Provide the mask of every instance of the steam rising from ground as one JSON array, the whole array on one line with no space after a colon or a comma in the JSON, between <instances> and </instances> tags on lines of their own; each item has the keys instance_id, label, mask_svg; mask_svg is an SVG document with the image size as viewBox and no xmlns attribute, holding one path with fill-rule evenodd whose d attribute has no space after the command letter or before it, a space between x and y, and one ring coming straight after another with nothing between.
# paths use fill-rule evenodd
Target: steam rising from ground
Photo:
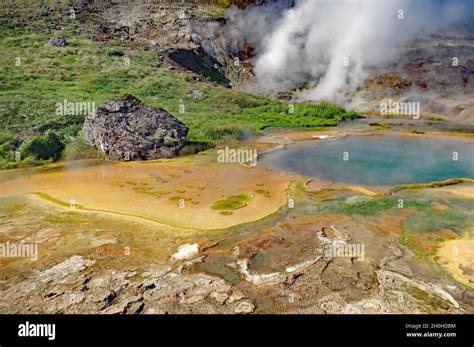
<instances>
[{"instance_id":1,"label":"steam rising from ground","mask_svg":"<svg viewBox=\"0 0 474 347\"><path fill-rule=\"evenodd\" d=\"M256 50L255 70L256 80L254 87L257 91L266 93L283 91L303 87L297 95L298 99L311 100L326 100L341 103L347 101L348 93L362 84L367 75L367 67L380 66L389 62L396 62L404 43L413 38L422 31L431 31L460 21L466 11L462 2L427 0L298 0L293 8L285 6L285 1L271 5L251 7L242 11L233 8L226 13L230 24L225 27L226 35L234 45L240 45L245 41L249 42ZM237 47L231 47L234 52Z\"/></svg>"}]
</instances>

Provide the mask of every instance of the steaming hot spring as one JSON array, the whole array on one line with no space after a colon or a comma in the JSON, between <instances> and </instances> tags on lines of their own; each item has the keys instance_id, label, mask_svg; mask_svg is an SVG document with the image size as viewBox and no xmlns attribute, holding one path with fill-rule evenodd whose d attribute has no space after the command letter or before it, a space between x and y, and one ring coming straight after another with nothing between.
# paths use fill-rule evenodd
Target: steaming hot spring
<instances>
[{"instance_id":1,"label":"steaming hot spring","mask_svg":"<svg viewBox=\"0 0 474 347\"><path fill-rule=\"evenodd\" d=\"M474 178L474 144L453 140L429 138L417 138L410 136L379 136L348 136L335 140L329 140L299 144L273 152L263 158L263 162L273 169L293 172L330 181L368 185L388 185L418 183L425 183L456 178Z\"/></svg>"}]
</instances>

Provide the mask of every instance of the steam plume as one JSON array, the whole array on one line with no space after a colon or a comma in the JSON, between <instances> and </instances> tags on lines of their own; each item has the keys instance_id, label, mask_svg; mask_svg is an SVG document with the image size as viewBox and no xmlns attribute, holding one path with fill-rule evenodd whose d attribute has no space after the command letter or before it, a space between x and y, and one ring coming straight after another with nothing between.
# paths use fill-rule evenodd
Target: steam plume
<instances>
[{"instance_id":1,"label":"steam plume","mask_svg":"<svg viewBox=\"0 0 474 347\"><path fill-rule=\"evenodd\" d=\"M297 95L298 99L344 102L349 92L360 86L367 76L367 67L380 66L389 62L395 62L400 54L404 43L413 38L422 31L429 32L460 21L468 11L466 1L408 0L298 0L293 8L285 7L285 0L275 5L257 6L241 11L234 8L226 13L230 24L225 29L228 38L238 45L245 41L250 42L255 48L257 54L255 64L256 83L253 87L259 92L269 93L304 87Z\"/></svg>"}]
</instances>

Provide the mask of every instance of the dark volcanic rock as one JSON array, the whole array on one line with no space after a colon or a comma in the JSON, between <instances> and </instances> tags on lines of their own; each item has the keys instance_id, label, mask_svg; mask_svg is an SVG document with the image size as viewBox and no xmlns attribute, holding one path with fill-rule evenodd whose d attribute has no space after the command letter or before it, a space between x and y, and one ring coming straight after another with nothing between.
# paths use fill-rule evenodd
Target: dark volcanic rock
<instances>
[{"instance_id":1,"label":"dark volcanic rock","mask_svg":"<svg viewBox=\"0 0 474 347\"><path fill-rule=\"evenodd\" d=\"M50 39L45 45L45 46L54 47L64 47L67 45L66 38L63 36L58 36L60 37L55 37Z\"/></svg>"},{"instance_id":2,"label":"dark volcanic rock","mask_svg":"<svg viewBox=\"0 0 474 347\"><path fill-rule=\"evenodd\" d=\"M132 95L126 95L119 99L108 102L94 113L87 116L83 129L85 135L92 145L102 151L109 160L126 161L149 160L174 157L184 146L188 131L188 127L163 109L155 108L146 105Z\"/></svg>"}]
</instances>

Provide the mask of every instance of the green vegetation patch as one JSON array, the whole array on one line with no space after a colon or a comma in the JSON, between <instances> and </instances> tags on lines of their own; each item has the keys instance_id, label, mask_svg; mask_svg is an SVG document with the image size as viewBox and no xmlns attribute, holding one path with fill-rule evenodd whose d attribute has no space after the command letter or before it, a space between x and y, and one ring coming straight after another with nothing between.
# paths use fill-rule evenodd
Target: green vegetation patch
<instances>
[{"instance_id":1,"label":"green vegetation patch","mask_svg":"<svg viewBox=\"0 0 474 347\"><path fill-rule=\"evenodd\" d=\"M65 136L65 147L63 153L64 158L68 160L85 159L101 159L104 157L97 149L93 148L85 138L81 132L76 136Z\"/></svg>"},{"instance_id":2,"label":"green vegetation patch","mask_svg":"<svg viewBox=\"0 0 474 347\"><path fill-rule=\"evenodd\" d=\"M70 203L67 203L61 200L54 198L49 195L45 193L39 192L34 192L32 193L43 199L59 205L65 207L72 207ZM74 208L78 208L82 209L84 207L76 203Z\"/></svg>"},{"instance_id":3,"label":"green vegetation patch","mask_svg":"<svg viewBox=\"0 0 474 347\"><path fill-rule=\"evenodd\" d=\"M407 289L407 292L417 299L427 304L431 307L436 310L442 309L444 310L448 310L450 306L449 302L435 295L431 295L424 291L416 287L411 287Z\"/></svg>"},{"instance_id":4,"label":"green vegetation patch","mask_svg":"<svg viewBox=\"0 0 474 347\"><path fill-rule=\"evenodd\" d=\"M265 197L269 198L270 196L270 192L268 190L264 189L259 189L255 190L255 192L256 193Z\"/></svg>"},{"instance_id":5,"label":"green vegetation patch","mask_svg":"<svg viewBox=\"0 0 474 347\"><path fill-rule=\"evenodd\" d=\"M230 196L223 200L216 201L211 207L211 209L218 210L233 210L245 207L252 199L251 195L246 194L242 194L240 195Z\"/></svg>"},{"instance_id":6,"label":"green vegetation patch","mask_svg":"<svg viewBox=\"0 0 474 347\"><path fill-rule=\"evenodd\" d=\"M191 199L187 197L179 196L173 196L169 198L169 200L174 201L191 201Z\"/></svg>"},{"instance_id":7,"label":"green vegetation patch","mask_svg":"<svg viewBox=\"0 0 474 347\"><path fill-rule=\"evenodd\" d=\"M397 199L370 199L348 203L338 198L333 199L326 199L319 201L306 210L309 214L326 213L335 213L349 215L373 216L390 210L397 207ZM404 207L413 207L414 204L408 203Z\"/></svg>"},{"instance_id":8,"label":"green vegetation patch","mask_svg":"<svg viewBox=\"0 0 474 347\"><path fill-rule=\"evenodd\" d=\"M428 183L405 184L397 185L390 189L389 193L394 193L402 190L411 189L435 188L438 188L446 186L464 183L474 183L474 179L464 178L452 178L454 179L450 179L443 181L436 181Z\"/></svg>"},{"instance_id":9,"label":"green vegetation patch","mask_svg":"<svg viewBox=\"0 0 474 347\"><path fill-rule=\"evenodd\" d=\"M161 190L156 190L151 187L145 186L141 186L139 187L133 187L133 190L138 193L143 194L150 195L156 197L161 197L164 195L169 194L169 192Z\"/></svg>"},{"instance_id":10,"label":"green vegetation patch","mask_svg":"<svg viewBox=\"0 0 474 347\"><path fill-rule=\"evenodd\" d=\"M23 142L20 148L20 153L23 153L23 155L29 156L43 160L50 160L55 161L59 159L64 148L64 145L60 136L54 131L48 130L44 134L40 136L36 136L28 140Z\"/></svg>"},{"instance_id":11,"label":"green vegetation patch","mask_svg":"<svg viewBox=\"0 0 474 347\"><path fill-rule=\"evenodd\" d=\"M82 214L75 212L64 212L66 213L61 213L56 215L48 216L47 220L49 223L56 224L74 224L87 223L88 219Z\"/></svg>"}]
</instances>

